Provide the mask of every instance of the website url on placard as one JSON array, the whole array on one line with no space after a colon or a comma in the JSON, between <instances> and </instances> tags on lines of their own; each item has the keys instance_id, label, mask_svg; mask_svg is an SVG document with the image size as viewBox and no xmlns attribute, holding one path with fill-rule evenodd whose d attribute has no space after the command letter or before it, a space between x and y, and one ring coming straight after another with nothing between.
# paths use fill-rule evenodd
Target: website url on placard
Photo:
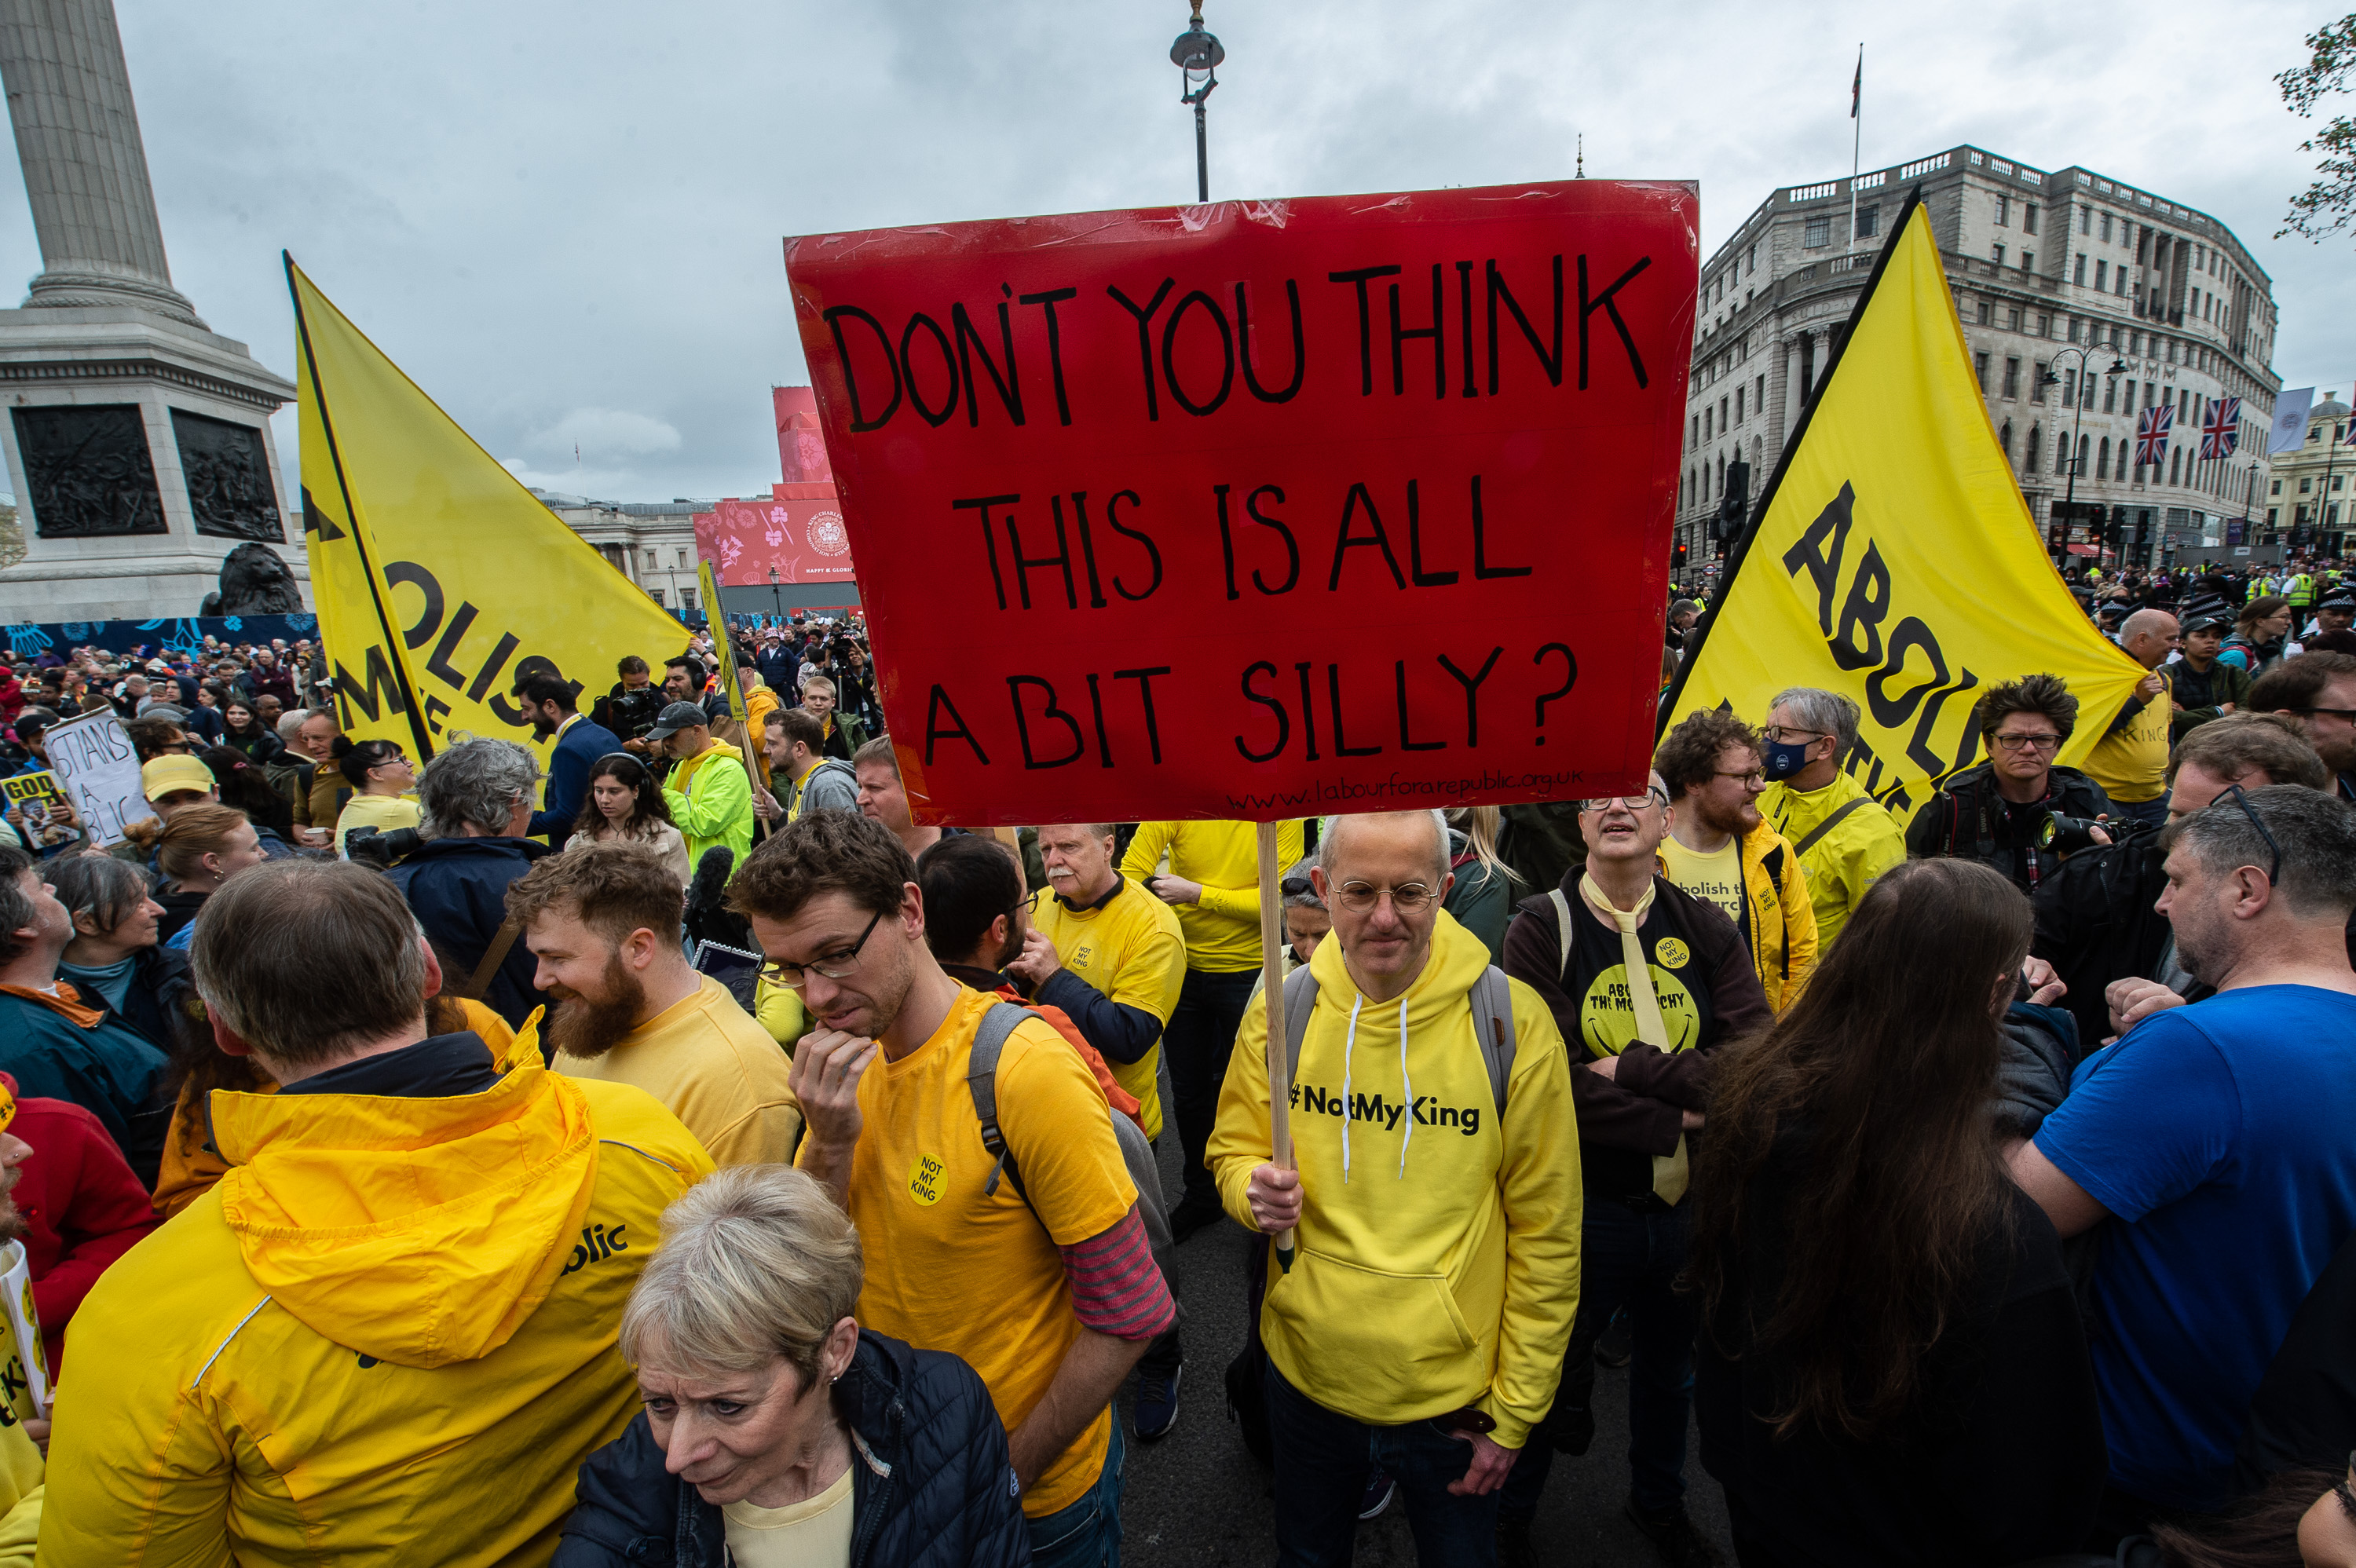
<instances>
[{"instance_id":1,"label":"website url on placard","mask_svg":"<svg viewBox=\"0 0 2356 1568\"><path fill-rule=\"evenodd\" d=\"M1451 779L1411 777L1397 773L1381 781L1347 777L1317 781L1299 791L1226 795L1229 807L1240 811L1334 809L1397 802L1456 801L1488 794L1536 791L1558 798L1572 798L1585 777L1582 770L1572 769L1558 773L1540 772L1502 775L1490 773Z\"/></svg>"}]
</instances>

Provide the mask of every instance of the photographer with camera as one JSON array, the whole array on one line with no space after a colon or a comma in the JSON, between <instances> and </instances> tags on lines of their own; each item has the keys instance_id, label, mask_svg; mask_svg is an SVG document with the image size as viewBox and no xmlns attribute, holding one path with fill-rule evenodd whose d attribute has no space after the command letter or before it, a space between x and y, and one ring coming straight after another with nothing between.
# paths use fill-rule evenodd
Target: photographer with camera
<instances>
[{"instance_id":1,"label":"photographer with camera","mask_svg":"<svg viewBox=\"0 0 2356 1568\"><path fill-rule=\"evenodd\" d=\"M353 742L348 736L337 735L331 745L338 770L352 790L351 797L337 818L333 838L337 859L351 859L347 840L356 828L381 834L416 827L421 819L418 803L409 795L416 782L415 772L398 743L381 739Z\"/></svg>"},{"instance_id":2,"label":"photographer with camera","mask_svg":"<svg viewBox=\"0 0 2356 1568\"><path fill-rule=\"evenodd\" d=\"M506 890L551 849L527 837L541 771L530 749L502 739L453 737L453 744L429 762L418 781L421 842L390 869L389 875L419 921L456 997L484 1002L514 1029L548 998L533 986L538 963L519 939L521 927L506 914Z\"/></svg>"},{"instance_id":3,"label":"photographer with camera","mask_svg":"<svg viewBox=\"0 0 2356 1568\"><path fill-rule=\"evenodd\" d=\"M640 738L651 727L667 699L662 689L653 682L648 662L635 654L620 658L616 667L619 678L607 696L594 704L591 716L594 721L617 736L621 744Z\"/></svg>"},{"instance_id":4,"label":"photographer with camera","mask_svg":"<svg viewBox=\"0 0 2356 1568\"><path fill-rule=\"evenodd\" d=\"M1960 857L1989 864L2033 896L2039 885L2057 871L2063 857L2089 845L2112 841L2096 821L2111 810L2102 786L2077 769L2054 765L2053 759L2074 729L2079 705L2059 677L2040 673L1990 688L1975 710L1987 760L1956 774L1916 813L1906 833L1910 858Z\"/></svg>"}]
</instances>

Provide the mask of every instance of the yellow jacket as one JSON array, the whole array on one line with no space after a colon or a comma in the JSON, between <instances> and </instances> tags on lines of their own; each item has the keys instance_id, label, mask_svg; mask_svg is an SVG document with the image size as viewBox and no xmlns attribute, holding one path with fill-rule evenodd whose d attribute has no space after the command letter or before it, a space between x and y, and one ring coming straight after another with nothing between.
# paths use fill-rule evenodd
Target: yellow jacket
<instances>
[{"instance_id":1,"label":"yellow jacket","mask_svg":"<svg viewBox=\"0 0 2356 1568\"><path fill-rule=\"evenodd\" d=\"M1215 974L1257 970L1261 964L1256 825L1249 822L1190 820L1141 823L1121 862L1121 875L1142 885L1154 874L1166 848L1172 874L1202 886L1199 902L1174 906L1184 936L1188 968ZM1303 826L1295 820L1280 826L1280 870L1302 858Z\"/></svg>"},{"instance_id":2,"label":"yellow jacket","mask_svg":"<svg viewBox=\"0 0 2356 1568\"><path fill-rule=\"evenodd\" d=\"M1807 877L1789 841L1764 821L1740 839L1744 890L1753 961L1771 1007L1779 1013L1795 1001L1816 961L1820 946Z\"/></svg>"},{"instance_id":3,"label":"yellow jacket","mask_svg":"<svg viewBox=\"0 0 2356 1568\"><path fill-rule=\"evenodd\" d=\"M485 1093L441 1098L215 1093L214 1138L232 1168L218 1185L108 1270L77 1313L54 1422L57 1496L46 1499L37 1561L61 1568L304 1562L359 1565L544 1563L553 1552L582 1459L622 1432L639 1404L634 1376L615 1349L618 1317L668 1205L713 1166L677 1118L637 1089L559 1077L528 1051Z\"/></svg>"},{"instance_id":4,"label":"yellow jacket","mask_svg":"<svg viewBox=\"0 0 2356 1568\"><path fill-rule=\"evenodd\" d=\"M1346 973L1339 940L1322 942L1310 961L1320 987L1294 1079L1290 1127L1305 1199L1290 1271L1270 1264L1260 1327L1269 1356L1285 1379L1321 1405L1368 1424L1400 1424L1475 1404L1496 1419L1495 1442L1517 1449L1553 1402L1578 1302L1581 1219L1580 1154L1565 1046L1547 1007L1526 984L1509 981L1517 1046L1503 1117L1498 1117L1467 994L1489 961L1481 941L1442 912L1424 972L1397 1002L1365 1002ZM1266 1009L1250 1007L1235 1043L1206 1157L1228 1213L1252 1227L1246 1190L1251 1170L1270 1157Z\"/></svg>"},{"instance_id":5,"label":"yellow jacket","mask_svg":"<svg viewBox=\"0 0 2356 1568\"><path fill-rule=\"evenodd\" d=\"M1902 828L1855 777L1842 771L1826 786L1811 792L1798 792L1781 783L1770 785L1757 805L1774 830L1794 847L1852 800L1865 801L1816 839L1800 859L1815 924L1815 952L1819 956L1827 949L1874 881L1907 859Z\"/></svg>"}]
</instances>

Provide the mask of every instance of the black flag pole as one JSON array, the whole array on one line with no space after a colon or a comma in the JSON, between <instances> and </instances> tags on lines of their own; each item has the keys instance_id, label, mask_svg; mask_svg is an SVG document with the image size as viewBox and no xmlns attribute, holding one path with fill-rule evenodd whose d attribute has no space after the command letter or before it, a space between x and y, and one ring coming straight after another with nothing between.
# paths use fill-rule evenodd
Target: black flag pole
<instances>
[{"instance_id":1,"label":"black flag pole","mask_svg":"<svg viewBox=\"0 0 2356 1568\"><path fill-rule=\"evenodd\" d=\"M1910 191L1848 317L1835 340L1824 371L1810 390L1795 425L1782 448L1775 466L1752 507L1728 559L1727 568L1714 603L1699 622L1667 693L1662 698L1656 714L1656 738L1665 731L1681 698L1689 674L1698 663L1721 609L1725 605L1795 454L1805 437L1825 392L1831 384L1856 329L1873 298L1889 262L1917 209L1922 205L1920 185Z\"/></svg>"}]
</instances>

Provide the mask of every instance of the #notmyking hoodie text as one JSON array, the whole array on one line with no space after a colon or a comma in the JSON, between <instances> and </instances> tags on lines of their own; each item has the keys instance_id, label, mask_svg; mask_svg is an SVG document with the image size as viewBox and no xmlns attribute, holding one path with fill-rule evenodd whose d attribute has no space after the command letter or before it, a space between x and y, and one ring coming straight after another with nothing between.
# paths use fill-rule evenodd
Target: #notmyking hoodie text
<instances>
[{"instance_id":1,"label":"#notmyking hoodie text","mask_svg":"<svg viewBox=\"0 0 2356 1568\"><path fill-rule=\"evenodd\" d=\"M1526 985L1509 983L1517 1047L1503 1118L1497 1113L1467 993L1489 961L1482 942L1442 912L1425 968L1403 997L1383 1004L1365 998L1349 976L1338 938L1321 943L1310 964L1321 987L1295 1075L1290 1125L1304 1200L1292 1269L1283 1273L1271 1259L1261 1327L1269 1357L1287 1381L1322 1406L1369 1424L1398 1424L1477 1405L1496 1420L1495 1442L1517 1449L1552 1403L1578 1299L1581 1200L1579 1146L1565 1046L1547 1008ZM1237 1039L1206 1156L1229 1213L1252 1227L1246 1189L1252 1168L1269 1159L1266 1007L1256 999Z\"/></svg>"}]
</instances>

